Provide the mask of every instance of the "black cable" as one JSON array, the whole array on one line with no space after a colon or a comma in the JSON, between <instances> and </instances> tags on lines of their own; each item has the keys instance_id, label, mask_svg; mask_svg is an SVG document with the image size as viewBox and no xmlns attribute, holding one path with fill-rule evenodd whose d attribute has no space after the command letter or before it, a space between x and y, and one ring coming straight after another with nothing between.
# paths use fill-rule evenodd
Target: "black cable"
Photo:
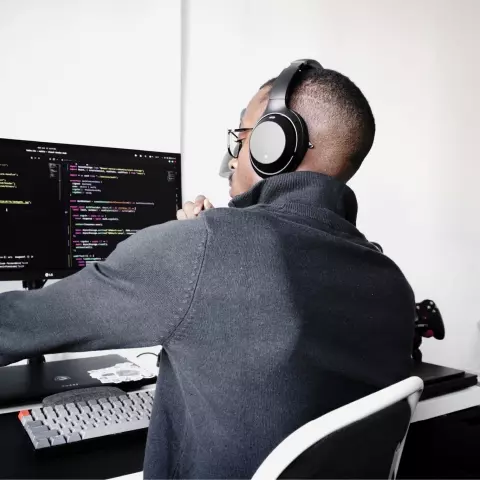
<instances>
[{"instance_id":1,"label":"black cable","mask_svg":"<svg viewBox=\"0 0 480 480\"><path fill-rule=\"evenodd\" d=\"M156 357L157 357L156 366L159 367L160 365L160 358L161 358L160 354L161 352L158 354L156 354L152 352L144 352L140 354L138 354L136 358L139 358L140 356L147 355L152 355Z\"/></svg>"},{"instance_id":2,"label":"black cable","mask_svg":"<svg viewBox=\"0 0 480 480\"><path fill-rule=\"evenodd\" d=\"M137 355L137 359L138 358L144 355L153 355L158 358L158 355L152 352L144 352L142 353Z\"/></svg>"}]
</instances>

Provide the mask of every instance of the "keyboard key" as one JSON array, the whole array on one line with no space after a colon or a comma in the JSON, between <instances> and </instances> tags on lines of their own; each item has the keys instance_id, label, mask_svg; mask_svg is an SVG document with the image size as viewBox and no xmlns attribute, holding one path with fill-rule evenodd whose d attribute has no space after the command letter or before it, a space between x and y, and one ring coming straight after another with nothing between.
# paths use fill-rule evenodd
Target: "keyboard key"
<instances>
[{"instance_id":1,"label":"keyboard key","mask_svg":"<svg viewBox=\"0 0 480 480\"><path fill-rule=\"evenodd\" d=\"M35 448L36 449L40 449L48 447L50 447L50 443L49 443L48 439L44 438L36 440L32 441Z\"/></svg>"},{"instance_id":2,"label":"keyboard key","mask_svg":"<svg viewBox=\"0 0 480 480\"><path fill-rule=\"evenodd\" d=\"M100 404L108 403L108 400L105 398L100 398L98 401L99 405Z\"/></svg>"},{"instance_id":3,"label":"keyboard key","mask_svg":"<svg viewBox=\"0 0 480 480\"><path fill-rule=\"evenodd\" d=\"M71 443L79 441L82 439L80 434L78 433L72 433L72 434L67 436L67 443Z\"/></svg>"},{"instance_id":4,"label":"keyboard key","mask_svg":"<svg viewBox=\"0 0 480 480\"><path fill-rule=\"evenodd\" d=\"M66 442L63 436L59 435L49 439L52 446L61 445L66 443Z\"/></svg>"},{"instance_id":5,"label":"keyboard key","mask_svg":"<svg viewBox=\"0 0 480 480\"><path fill-rule=\"evenodd\" d=\"M88 406L80 406L79 409L81 413L83 413L88 414L92 412L92 411L91 407L87 405Z\"/></svg>"},{"instance_id":6,"label":"keyboard key","mask_svg":"<svg viewBox=\"0 0 480 480\"><path fill-rule=\"evenodd\" d=\"M21 421L21 422L24 426L28 423L30 423L34 421L31 415L24 415L21 417L19 417Z\"/></svg>"},{"instance_id":7,"label":"keyboard key","mask_svg":"<svg viewBox=\"0 0 480 480\"><path fill-rule=\"evenodd\" d=\"M46 425L42 425L40 426L39 426L27 429L27 432L31 435L36 436L37 433L46 432L50 430L48 426Z\"/></svg>"},{"instance_id":8,"label":"keyboard key","mask_svg":"<svg viewBox=\"0 0 480 480\"><path fill-rule=\"evenodd\" d=\"M34 420L30 421L25 424L24 425L27 430L37 427L43 426L43 422L41 421L32 421Z\"/></svg>"},{"instance_id":9,"label":"keyboard key","mask_svg":"<svg viewBox=\"0 0 480 480\"><path fill-rule=\"evenodd\" d=\"M138 429L148 427L148 422L144 420L138 420L140 421L117 424L111 424L107 426L103 426L93 429L89 429L82 433L82 439L89 439L107 435L115 434Z\"/></svg>"},{"instance_id":10,"label":"keyboard key","mask_svg":"<svg viewBox=\"0 0 480 480\"><path fill-rule=\"evenodd\" d=\"M84 401L80 401L76 403L77 407L77 408L86 407L87 407L87 403Z\"/></svg>"},{"instance_id":11,"label":"keyboard key","mask_svg":"<svg viewBox=\"0 0 480 480\"><path fill-rule=\"evenodd\" d=\"M31 436L35 438L36 439L46 438L48 439L59 435L59 432L56 430L48 430L50 431L39 432L34 435Z\"/></svg>"},{"instance_id":12,"label":"keyboard key","mask_svg":"<svg viewBox=\"0 0 480 480\"><path fill-rule=\"evenodd\" d=\"M35 420L39 420L38 419L37 417L41 416L44 417L43 412L40 408L36 408L31 410L31 415Z\"/></svg>"}]
</instances>

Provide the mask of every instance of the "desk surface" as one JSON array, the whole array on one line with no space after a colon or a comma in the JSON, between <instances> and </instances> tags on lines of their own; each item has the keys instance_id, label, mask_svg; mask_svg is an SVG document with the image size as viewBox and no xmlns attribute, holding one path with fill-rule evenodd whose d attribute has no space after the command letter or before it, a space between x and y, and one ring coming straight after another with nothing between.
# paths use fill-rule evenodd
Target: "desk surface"
<instances>
[{"instance_id":1,"label":"desk surface","mask_svg":"<svg viewBox=\"0 0 480 480\"><path fill-rule=\"evenodd\" d=\"M468 388L451 393L421 401L419 403L413 417L412 422L417 422L426 420L445 415L480 405L480 386L476 385Z\"/></svg>"},{"instance_id":2,"label":"desk surface","mask_svg":"<svg viewBox=\"0 0 480 480\"><path fill-rule=\"evenodd\" d=\"M91 451L78 454L75 460L79 466L79 470L69 476L62 464L55 460L58 473L54 476L48 468L43 476L41 468L34 472L30 471L29 478L72 478L76 477L89 478L111 478L129 471L140 470L142 465L145 436L145 432L143 432L144 437L135 442L122 445L121 440L115 454L109 453L105 447L108 443L98 448L93 454ZM474 386L463 390L422 401L418 405L412 421L419 422L480 405L480 386ZM126 355L122 352L124 356L137 363L141 363L145 367L155 371L155 357L145 356L138 358L134 355ZM15 456L20 451L24 451L25 446L8 444L6 450L2 450L2 456L8 454ZM89 472L85 465L95 463L93 456L105 465L111 464L107 470L100 468L94 472ZM124 480L140 480L142 476L142 471L117 478ZM11 429L19 421L12 415L2 418ZM18 412L18 407L0 409L0 415L13 412ZM0 438L0 449L3 443L7 444L2 431ZM5 474L0 467L0 478L7 478L13 476ZM122 455L122 451L127 447L129 455ZM33 408L39 404L27 406L21 408ZM28 463L28 458L21 458L24 463ZM155 387L150 385L143 389L151 389ZM27 437L23 440L29 441ZM85 461L88 456L88 462ZM69 466L73 465L67 462Z\"/></svg>"}]
</instances>

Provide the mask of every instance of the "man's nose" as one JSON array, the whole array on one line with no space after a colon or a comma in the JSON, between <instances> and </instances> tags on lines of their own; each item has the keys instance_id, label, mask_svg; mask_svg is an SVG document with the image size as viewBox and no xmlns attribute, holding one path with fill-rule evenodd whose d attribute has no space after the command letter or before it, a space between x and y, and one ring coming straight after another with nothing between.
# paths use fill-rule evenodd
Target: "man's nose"
<instances>
[{"instance_id":1,"label":"man's nose","mask_svg":"<svg viewBox=\"0 0 480 480\"><path fill-rule=\"evenodd\" d=\"M228 166L231 171L236 170L238 163L238 159L234 158L233 158L228 162Z\"/></svg>"}]
</instances>

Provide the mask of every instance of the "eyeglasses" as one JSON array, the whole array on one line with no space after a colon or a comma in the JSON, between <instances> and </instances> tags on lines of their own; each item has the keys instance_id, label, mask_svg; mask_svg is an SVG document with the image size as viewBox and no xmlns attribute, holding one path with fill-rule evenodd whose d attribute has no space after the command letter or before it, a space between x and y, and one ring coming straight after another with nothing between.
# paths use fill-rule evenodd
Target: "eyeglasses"
<instances>
[{"instance_id":1,"label":"eyeglasses","mask_svg":"<svg viewBox=\"0 0 480 480\"><path fill-rule=\"evenodd\" d=\"M234 158L238 158L241 149L243 145L244 138L239 138L238 134L244 133L253 130L253 128L238 128L236 129L229 129L227 137L227 147L229 155Z\"/></svg>"}]
</instances>

